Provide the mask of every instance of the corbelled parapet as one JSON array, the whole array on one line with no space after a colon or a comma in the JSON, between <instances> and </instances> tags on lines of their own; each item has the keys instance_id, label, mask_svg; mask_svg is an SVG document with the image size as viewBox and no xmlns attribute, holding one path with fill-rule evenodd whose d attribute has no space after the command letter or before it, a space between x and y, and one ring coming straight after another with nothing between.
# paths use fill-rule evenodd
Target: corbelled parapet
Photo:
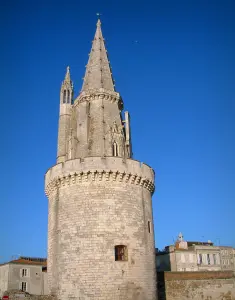
<instances>
[{"instance_id":1,"label":"corbelled parapet","mask_svg":"<svg viewBox=\"0 0 235 300\"><path fill-rule=\"evenodd\" d=\"M74 102L74 107L75 107L79 104L86 101L89 102L96 100L106 100L111 102L112 103L117 103L120 110L124 109L123 108L123 102L121 97L119 93L112 91L107 90L103 88L98 88L100 89L91 89L87 91L82 91L79 96L78 96Z\"/></svg>"},{"instance_id":2,"label":"corbelled parapet","mask_svg":"<svg viewBox=\"0 0 235 300\"><path fill-rule=\"evenodd\" d=\"M124 160L122 158L114 157L107 157L103 158L99 157L86 157L88 158L81 159L69 160L63 163L58 164L48 170L45 176L45 190L48 197L52 192L57 190L58 187L62 188L62 187L74 184L87 183L94 181L115 181L122 182L126 184L133 184L142 186L147 189L152 193L154 192L154 170L147 165L138 161L130 159Z\"/></svg>"}]
</instances>

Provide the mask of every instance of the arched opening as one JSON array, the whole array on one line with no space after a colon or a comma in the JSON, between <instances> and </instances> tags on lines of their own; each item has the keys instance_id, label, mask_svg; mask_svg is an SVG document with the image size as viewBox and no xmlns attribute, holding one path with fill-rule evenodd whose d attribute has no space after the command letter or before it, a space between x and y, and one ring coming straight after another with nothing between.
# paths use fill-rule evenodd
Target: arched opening
<instances>
[{"instance_id":1,"label":"arched opening","mask_svg":"<svg viewBox=\"0 0 235 300\"><path fill-rule=\"evenodd\" d=\"M66 103L66 90L64 90L63 95L63 103Z\"/></svg>"},{"instance_id":2,"label":"arched opening","mask_svg":"<svg viewBox=\"0 0 235 300\"><path fill-rule=\"evenodd\" d=\"M68 89L67 94L67 103L70 103L70 91Z\"/></svg>"},{"instance_id":3,"label":"arched opening","mask_svg":"<svg viewBox=\"0 0 235 300\"><path fill-rule=\"evenodd\" d=\"M118 146L116 142L114 142L113 145L113 150L112 148L113 152L113 156L118 156Z\"/></svg>"},{"instance_id":4,"label":"arched opening","mask_svg":"<svg viewBox=\"0 0 235 300\"><path fill-rule=\"evenodd\" d=\"M128 259L128 255L127 246L123 245L116 245L115 248L115 261L127 261Z\"/></svg>"}]
</instances>

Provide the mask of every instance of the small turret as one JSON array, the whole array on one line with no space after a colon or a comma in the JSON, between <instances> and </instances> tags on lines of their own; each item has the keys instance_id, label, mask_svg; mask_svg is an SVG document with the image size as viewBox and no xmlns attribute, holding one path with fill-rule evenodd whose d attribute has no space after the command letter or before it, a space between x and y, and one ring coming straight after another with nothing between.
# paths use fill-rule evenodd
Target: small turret
<instances>
[{"instance_id":1,"label":"small turret","mask_svg":"<svg viewBox=\"0 0 235 300\"><path fill-rule=\"evenodd\" d=\"M68 66L64 81L62 83L60 94L60 114L59 121L58 138L57 159L57 163L63 162L67 159L66 158L68 151L68 141L70 132L71 122L72 103L73 99L73 84L70 77L70 69Z\"/></svg>"},{"instance_id":2,"label":"small turret","mask_svg":"<svg viewBox=\"0 0 235 300\"><path fill-rule=\"evenodd\" d=\"M73 84L70 77L70 68L68 65L64 81L62 83L60 97L60 104L72 104L73 92Z\"/></svg>"}]
</instances>

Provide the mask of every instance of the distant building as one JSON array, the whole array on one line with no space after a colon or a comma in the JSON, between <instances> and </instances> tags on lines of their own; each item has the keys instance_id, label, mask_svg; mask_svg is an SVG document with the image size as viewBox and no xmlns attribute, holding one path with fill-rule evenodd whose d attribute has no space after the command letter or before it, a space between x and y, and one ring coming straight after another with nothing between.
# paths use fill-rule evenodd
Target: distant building
<instances>
[{"instance_id":1,"label":"distant building","mask_svg":"<svg viewBox=\"0 0 235 300\"><path fill-rule=\"evenodd\" d=\"M224 270L234 270L234 258L233 253L234 249L232 247L228 247L222 246L221 248L220 246L221 258L221 269Z\"/></svg>"},{"instance_id":2,"label":"distant building","mask_svg":"<svg viewBox=\"0 0 235 300\"><path fill-rule=\"evenodd\" d=\"M47 263L46 259L42 258L19 257L21 258L14 260L5 263L0 266L0 298L5 291L15 290L19 290L27 292L31 294L38 295L48 295L47 280Z\"/></svg>"},{"instance_id":3,"label":"distant building","mask_svg":"<svg viewBox=\"0 0 235 300\"><path fill-rule=\"evenodd\" d=\"M183 236L180 232L178 239L174 245L167 246L163 251L156 250L156 262L158 271L210 271L231 270L235 271L235 258L234 249L231 247L219 246L215 246L211 241L205 242L192 242L183 240Z\"/></svg>"}]
</instances>

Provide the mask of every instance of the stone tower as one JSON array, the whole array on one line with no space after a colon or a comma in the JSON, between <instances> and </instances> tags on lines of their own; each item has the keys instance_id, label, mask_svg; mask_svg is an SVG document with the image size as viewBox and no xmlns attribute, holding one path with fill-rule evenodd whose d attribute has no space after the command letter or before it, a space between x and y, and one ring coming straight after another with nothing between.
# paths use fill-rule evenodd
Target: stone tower
<instances>
[{"instance_id":1,"label":"stone tower","mask_svg":"<svg viewBox=\"0 0 235 300\"><path fill-rule=\"evenodd\" d=\"M130 118L127 111L122 118L123 102L118 92L116 92L101 30L101 23L98 19L96 31L92 46L81 92L73 102L73 84L70 78L70 72L69 67L62 85L60 96L60 110L57 159L57 164L49 169L45 176L45 188L49 203L48 230L48 281L50 293L57 295L58 299L65 300L69 299L84 300L92 299L107 300L156 300L156 281L155 258L154 231L152 209L152 195L154 191L154 170L147 165L132 159L132 152L130 126Z\"/></svg>"}]
</instances>

